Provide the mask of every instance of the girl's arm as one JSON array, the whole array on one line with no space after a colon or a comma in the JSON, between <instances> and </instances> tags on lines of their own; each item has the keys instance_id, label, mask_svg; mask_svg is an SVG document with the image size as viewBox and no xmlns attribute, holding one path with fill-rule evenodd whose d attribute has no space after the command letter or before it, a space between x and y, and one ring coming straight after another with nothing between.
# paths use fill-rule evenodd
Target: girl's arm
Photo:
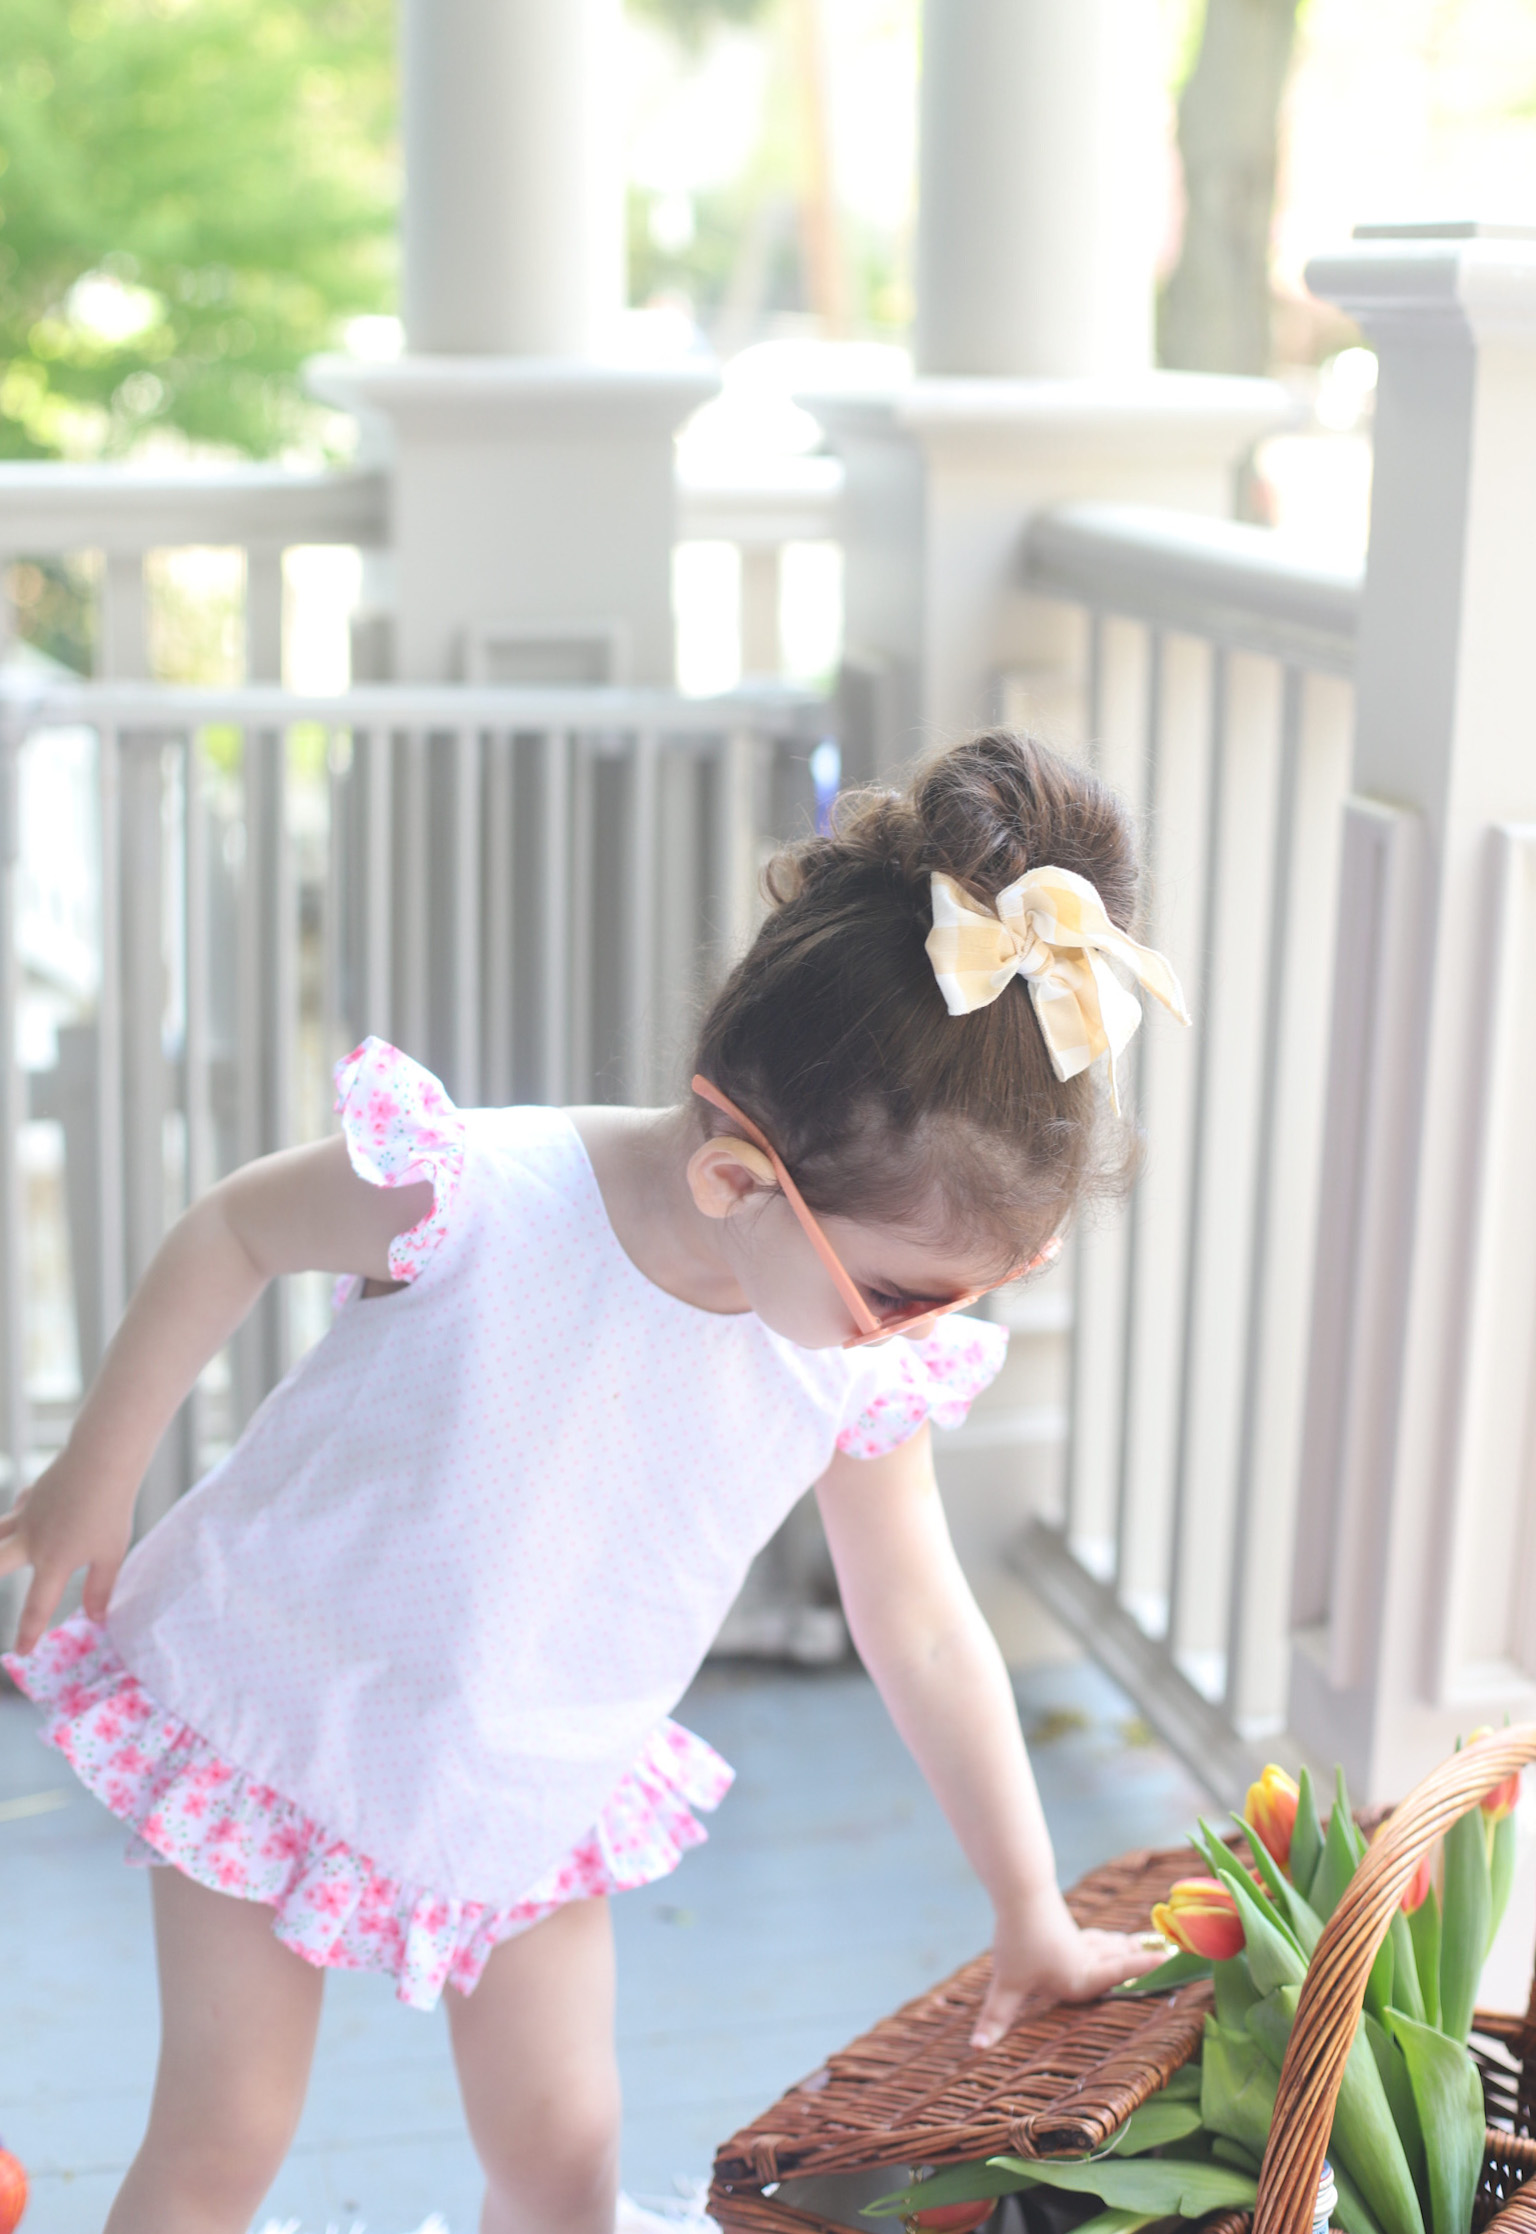
<instances>
[{"instance_id":1,"label":"girl's arm","mask_svg":"<svg viewBox=\"0 0 1536 2234\"><path fill-rule=\"evenodd\" d=\"M72 1574L85 1566L84 1610L101 1620L129 1542L135 1496L157 1444L200 1372L235 1331L272 1277L305 1270L361 1275L389 1283L389 1243L428 1214L433 1198L429 1181L387 1190L365 1183L353 1170L340 1136L255 1161L234 1173L194 1204L170 1231L128 1306L61 1453L0 1522L0 1576L29 1565L34 1577L20 1620L16 1649L25 1655L37 1644Z\"/></svg>"},{"instance_id":2,"label":"girl's arm","mask_svg":"<svg viewBox=\"0 0 1536 2234\"><path fill-rule=\"evenodd\" d=\"M992 1901L996 1922L992 1980L972 2037L977 2047L1000 2040L1028 1994L1068 2000L1089 1999L1161 1959L1131 1936L1077 1928L1057 1887L1053 1853L1001 1654L961 1572L942 1512L927 1429L879 1460L836 1457L816 1489L854 1644Z\"/></svg>"}]
</instances>

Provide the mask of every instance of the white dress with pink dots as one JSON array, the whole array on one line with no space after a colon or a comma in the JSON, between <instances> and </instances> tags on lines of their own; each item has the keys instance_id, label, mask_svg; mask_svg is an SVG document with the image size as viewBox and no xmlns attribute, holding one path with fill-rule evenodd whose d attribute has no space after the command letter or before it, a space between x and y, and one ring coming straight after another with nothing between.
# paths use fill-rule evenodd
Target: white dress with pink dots
<instances>
[{"instance_id":1,"label":"white dress with pink dots","mask_svg":"<svg viewBox=\"0 0 1536 2234\"><path fill-rule=\"evenodd\" d=\"M1002 1361L1003 1331L956 1315L925 1339L851 1351L803 1351L749 1315L713 1315L675 1299L643 1277L616 1239L580 1138L566 1115L542 1106L458 1112L429 1073L372 1040L338 1069L339 1109L354 1168L382 1187L430 1177L434 1208L389 1254L401 1291L365 1300L350 1282L331 1329L264 1403L232 1452L133 1550L101 1627L78 1615L9 1667L85 1783L136 1831L141 1858L169 1861L202 1883L272 1905L278 1937L316 1965L387 1969L403 2001L430 2008L446 1983L472 1989L493 1946L568 1901L658 1878L705 1836L692 1810L718 1804L732 1773L706 1743L669 1720L760 1547L838 1449L874 1457L909 1437L927 1417L952 1425Z\"/></svg>"}]
</instances>

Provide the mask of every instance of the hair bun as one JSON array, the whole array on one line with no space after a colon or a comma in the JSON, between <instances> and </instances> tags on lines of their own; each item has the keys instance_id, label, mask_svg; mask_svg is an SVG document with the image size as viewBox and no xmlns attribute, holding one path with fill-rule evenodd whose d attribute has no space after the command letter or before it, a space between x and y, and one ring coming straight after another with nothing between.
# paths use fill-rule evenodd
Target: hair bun
<instances>
[{"instance_id":1,"label":"hair bun","mask_svg":"<svg viewBox=\"0 0 1536 2234\"><path fill-rule=\"evenodd\" d=\"M1138 871L1126 817L1118 801L1089 773L1024 736L1002 730L983 733L945 753L917 776L911 801L922 832L927 869L939 869L986 900L1032 869L1048 865L1071 870L1096 886L1110 919L1128 931L1138 914Z\"/></svg>"}]
</instances>

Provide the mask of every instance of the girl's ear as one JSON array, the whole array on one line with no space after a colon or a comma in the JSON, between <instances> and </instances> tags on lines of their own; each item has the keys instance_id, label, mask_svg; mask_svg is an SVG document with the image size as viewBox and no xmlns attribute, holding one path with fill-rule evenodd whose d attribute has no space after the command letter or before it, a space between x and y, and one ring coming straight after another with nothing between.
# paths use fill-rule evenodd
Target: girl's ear
<instances>
[{"instance_id":1,"label":"girl's ear","mask_svg":"<svg viewBox=\"0 0 1536 2234\"><path fill-rule=\"evenodd\" d=\"M696 1206L706 1217L725 1218L753 1196L776 1191L777 1185L770 1159L751 1143L722 1135L706 1142L692 1154L686 1167L687 1183Z\"/></svg>"}]
</instances>

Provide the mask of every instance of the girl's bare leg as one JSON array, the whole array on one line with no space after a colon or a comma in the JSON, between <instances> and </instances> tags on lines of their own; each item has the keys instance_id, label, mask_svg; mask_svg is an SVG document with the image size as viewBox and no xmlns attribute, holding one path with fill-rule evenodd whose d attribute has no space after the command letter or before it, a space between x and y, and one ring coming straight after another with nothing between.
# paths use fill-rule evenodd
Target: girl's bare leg
<instances>
[{"instance_id":1,"label":"girl's bare leg","mask_svg":"<svg viewBox=\"0 0 1536 2234\"><path fill-rule=\"evenodd\" d=\"M607 1902L596 1899L571 1903L534 1928L496 1947L472 1995L446 1994L455 2057L470 2132L488 2182L481 2234L614 2234L621 2096L613 2043L614 1962Z\"/></svg>"},{"instance_id":2,"label":"girl's bare leg","mask_svg":"<svg viewBox=\"0 0 1536 2234\"><path fill-rule=\"evenodd\" d=\"M323 1975L275 1940L270 1908L208 1890L168 1866L152 1873L162 2017L160 2058L147 2135L110 2213L105 2234L242 2234L284 2160L302 2109L322 2002Z\"/></svg>"}]
</instances>

